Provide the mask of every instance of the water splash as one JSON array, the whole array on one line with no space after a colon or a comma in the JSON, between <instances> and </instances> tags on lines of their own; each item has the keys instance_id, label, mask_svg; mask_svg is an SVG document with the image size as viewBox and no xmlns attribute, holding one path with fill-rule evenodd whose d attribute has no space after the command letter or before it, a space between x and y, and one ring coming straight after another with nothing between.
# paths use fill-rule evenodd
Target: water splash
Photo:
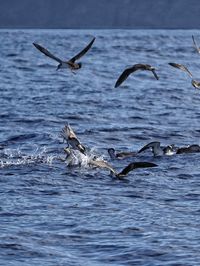
<instances>
[{"instance_id":1,"label":"water splash","mask_svg":"<svg viewBox=\"0 0 200 266\"><path fill-rule=\"evenodd\" d=\"M0 155L0 168L11 166L21 165L40 164L46 164L51 165L53 161L53 160L57 158L57 156L53 155L49 155L47 152L47 148L45 147L41 148L37 147L36 148L32 153L27 154L22 151L24 150L18 149L20 148L14 149L7 148L3 150L3 151Z\"/></svg>"},{"instance_id":2,"label":"water splash","mask_svg":"<svg viewBox=\"0 0 200 266\"><path fill-rule=\"evenodd\" d=\"M73 166L88 167L91 160L98 159L102 159L102 157L96 155L95 149L93 147L86 155L82 153L78 150L71 149L70 152L69 156L66 158L66 162L67 166Z\"/></svg>"}]
</instances>

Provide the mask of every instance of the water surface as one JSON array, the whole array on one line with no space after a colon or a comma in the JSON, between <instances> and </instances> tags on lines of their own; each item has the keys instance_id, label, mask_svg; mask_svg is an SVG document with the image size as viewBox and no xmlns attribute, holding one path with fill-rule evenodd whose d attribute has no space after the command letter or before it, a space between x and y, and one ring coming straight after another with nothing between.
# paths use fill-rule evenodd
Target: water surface
<instances>
[{"instance_id":1,"label":"water surface","mask_svg":"<svg viewBox=\"0 0 200 266\"><path fill-rule=\"evenodd\" d=\"M119 150L137 150L150 141L160 141L163 145L174 144L181 146L192 144L199 144L200 92L192 87L190 78L184 73L168 65L169 61L184 64L193 72L195 79L199 77L200 57L194 50L191 35L200 36L198 31L108 30L104 31L98 30L0 30L1 67L0 78L0 174L0 265L71 265L75 266L132 265L199 265L200 234L199 225L200 207L199 203L200 195L199 154L176 155L171 157L153 158L150 152L139 157L121 161L111 161L107 154L107 147L113 147ZM61 130L68 121L82 142L96 154L109 161L118 171L130 162L145 160L158 164L157 168L136 170L130 173L124 181L120 181L110 176L108 171L88 168L68 168L59 158L64 156L63 151L65 145L60 135ZM68 70L56 71L56 63L36 50L32 42L40 43L61 58L68 59L75 55L91 40L92 36L96 36L96 40L91 50L82 58L83 68L74 75ZM137 63L148 63L156 67L160 78L157 82L149 72L138 72L128 78L121 87L115 89L114 85L118 77L125 68Z\"/></svg>"}]
</instances>

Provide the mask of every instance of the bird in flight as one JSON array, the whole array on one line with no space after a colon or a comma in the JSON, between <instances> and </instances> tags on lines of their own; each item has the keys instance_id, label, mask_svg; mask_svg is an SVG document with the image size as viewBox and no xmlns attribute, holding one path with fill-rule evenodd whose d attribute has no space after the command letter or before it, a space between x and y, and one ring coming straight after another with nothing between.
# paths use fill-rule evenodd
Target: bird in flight
<instances>
[{"instance_id":1,"label":"bird in flight","mask_svg":"<svg viewBox=\"0 0 200 266\"><path fill-rule=\"evenodd\" d=\"M36 43L33 43L34 46L41 52L52 59L58 62L57 70L61 69L62 68L70 68L73 73L74 73L73 71L81 68L82 64L81 62L77 63L75 62L79 59L84 55L87 53L87 52L91 47L95 40L95 36L88 45L81 51L69 60L68 61L64 61L59 58L55 56L47 50L47 49Z\"/></svg>"},{"instance_id":2,"label":"bird in flight","mask_svg":"<svg viewBox=\"0 0 200 266\"><path fill-rule=\"evenodd\" d=\"M194 88L199 89L200 89L200 82L196 80L192 79L191 84L192 84Z\"/></svg>"},{"instance_id":3,"label":"bird in flight","mask_svg":"<svg viewBox=\"0 0 200 266\"><path fill-rule=\"evenodd\" d=\"M173 63L167 63L170 65L181 70L185 72L192 78L193 77L192 73L188 70L188 68L181 64Z\"/></svg>"},{"instance_id":4,"label":"bird in flight","mask_svg":"<svg viewBox=\"0 0 200 266\"><path fill-rule=\"evenodd\" d=\"M146 64L136 64L131 67L124 70L123 72L119 77L115 84L115 88L121 85L123 81L124 82L127 79L129 75L138 70L144 70L151 71L156 79L158 80L159 78L156 73L155 70L155 68L150 65Z\"/></svg>"},{"instance_id":5,"label":"bird in flight","mask_svg":"<svg viewBox=\"0 0 200 266\"><path fill-rule=\"evenodd\" d=\"M195 48L198 54L199 53L200 55L200 47L197 46L199 45L197 45L193 35L192 34L193 43Z\"/></svg>"}]
</instances>

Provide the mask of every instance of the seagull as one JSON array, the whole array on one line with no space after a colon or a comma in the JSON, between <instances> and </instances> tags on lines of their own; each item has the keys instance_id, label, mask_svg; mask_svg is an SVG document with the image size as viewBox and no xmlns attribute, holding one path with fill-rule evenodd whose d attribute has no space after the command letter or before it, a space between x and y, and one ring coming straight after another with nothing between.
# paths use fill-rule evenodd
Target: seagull
<instances>
[{"instance_id":1,"label":"seagull","mask_svg":"<svg viewBox=\"0 0 200 266\"><path fill-rule=\"evenodd\" d=\"M70 68L73 73L74 73L73 70L76 70L81 68L82 64L81 62L77 63L76 64L76 60L80 59L91 47L95 40L95 36L88 45L81 51L76 55L69 60L68 61L64 61L50 53L47 49L36 43L33 43L34 46L41 52L52 59L58 62L57 70L61 69L62 68Z\"/></svg>"},{"instance_id":2,"label":"seagull","mask_svg":"<svg viewBox=\"0 0 200 266\"><path fill-rule=\"evenodd\" d=\"M85 155L86 148L81 144L76 135L68 123L62 130L61 135L67 142L68 146L71 146L73 149L78 150Z\"/></svg>"},{"instance_id":3,"label":"seagull","mask_svg":"<svg viewBox=\"0 0 200 266\"><path fill-rule=\"evenodd\" d=\"M170 65L183 71L189 74L189 75L192 79L192 73L186 68L188 67L183 66L185 65L174 63L167 63Z\"/></svg>"},{"instance_id":4,"label":"seagull","mask_svg":"<svg viewBox=\"0 0 200 266\"><path fill-rule=\"evenodd\" d=\"M115 84L115 88L121 85L123 81L125 81L131 73L132 73L138 70L146 70L151 71L156 79L158 80L159 78L156 73L155 70L155 68L150 65L146 64L136 64L131 67L124 70L123 72L119 77Z\"/></svg>"},{"instance_id":5,"label":"seagull","mask_svg":"<svg viewBox=\"0 0 200 266\"><path fill-rule=\"evenodd\" d=\"M145 150L151 148L154 156L168 155L172 155L176 153L174 150L174 145L170 145L163 148L160 146L160 142L156 142L158 141L154 142L151 142L146 145L137 152L140 153Z\"/></svg>"},{"instance_id":6,"label":"seagull","mask_svg":"<svg viewBox=\"0 0 200 266\"><path fill-rule=\"evenodd\" d=\"M122 159L135 156L137 155L137 152L118 152L117 154L114 148L109 148L108 151L109 156L110 154L111 159Z\"/></svg>"},{"instance_id":7,"label":"seagull","mask_svg":"<svg viewBox=\"0 0 200 266\"><path fill-rule=\"evenodd\" d=\"M200 47L198 47L195 40L193 35L192 34L193 43L195 48L198 54L199 53L200 55Z\"/></svg>"}]
</instances>

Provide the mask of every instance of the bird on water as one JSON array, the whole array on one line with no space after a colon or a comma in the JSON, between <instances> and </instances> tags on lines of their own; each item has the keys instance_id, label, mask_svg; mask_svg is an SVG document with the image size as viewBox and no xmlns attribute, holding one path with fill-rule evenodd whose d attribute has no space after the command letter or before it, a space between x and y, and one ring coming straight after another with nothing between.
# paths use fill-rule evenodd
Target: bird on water
<instances>
[{"instance_id":1,"label":"bird on water","mask_svg":"<svg viewBox=\"0 0 200 266\"><path fill-rule=\"evenodd\" d=\"M137 156L137 152L131 152L133 151L127 152L129 151L125 152L127 151L121 152L115 152L117 151L113 148L110 148L107 150L109 155L110 155L111 159L122 159L131 157L136 156Z\"/></svg>"}]
</instances>

